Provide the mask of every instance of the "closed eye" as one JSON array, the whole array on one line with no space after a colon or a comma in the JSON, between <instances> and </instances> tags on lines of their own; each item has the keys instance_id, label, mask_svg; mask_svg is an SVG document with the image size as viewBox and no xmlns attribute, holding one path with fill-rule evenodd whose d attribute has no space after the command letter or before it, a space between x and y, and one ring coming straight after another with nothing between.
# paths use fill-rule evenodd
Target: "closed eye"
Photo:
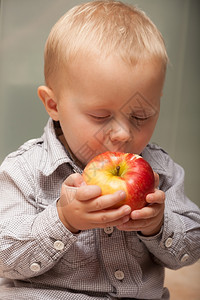
<instances>
[{"instance_id":1,"label":"closed eye","mask_svg":"<svg viewBox=\"0 0 200 300\"><path fill-rule=\"evenodd\" d=\"M130 118L131 120L142 121L140 122L148 120L150 118L145 116L145 117L140 116L130 115Z\"/></svg>"},{"instance_id":2,"label":"closed eye","mask_svg":"<svg viewBox=\"0 0 200 300\"><path fill-rule=\"evenodd\" d=\"M95 120L100 121L106 120L110 118L110 115L102 116L94 115L90 115L91 118Z\"/></svg>"}]
</instances>

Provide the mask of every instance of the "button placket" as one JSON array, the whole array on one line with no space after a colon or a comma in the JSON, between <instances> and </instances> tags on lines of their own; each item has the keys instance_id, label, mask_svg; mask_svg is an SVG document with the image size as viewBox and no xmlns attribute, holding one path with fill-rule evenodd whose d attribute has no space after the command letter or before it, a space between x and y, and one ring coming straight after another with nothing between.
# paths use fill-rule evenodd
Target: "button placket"
<instances>
[{"instance_id":1,"label":"button placket","mask_svg":"<svg viewBox=\"0 0 200 300\"><path fill-rule=\"evenodd\" d=\"M109 235L106 236L104 229L102 230L98 230L100 237L100 244L102 252L102 261L105 267L105 271L107 274L109 282L111 283L115 290L115 294L119 297L128 297L128 290L131 281L135 285L135 280L132 278L129 266L129 262L127 260L127 253L125 253L125 249L118 248L118 245L121 244L125 246L124 240L124 236L123 232L114 227L113 234L112 232L112 237L109 238ZM135 287L134 295L136 295L139 287ZM112 243L108 242L110 238L114 241ZM136 273L139 269L136 264ZM116 256L118 258L116 261Z\"/></svg>"}]
</instances>

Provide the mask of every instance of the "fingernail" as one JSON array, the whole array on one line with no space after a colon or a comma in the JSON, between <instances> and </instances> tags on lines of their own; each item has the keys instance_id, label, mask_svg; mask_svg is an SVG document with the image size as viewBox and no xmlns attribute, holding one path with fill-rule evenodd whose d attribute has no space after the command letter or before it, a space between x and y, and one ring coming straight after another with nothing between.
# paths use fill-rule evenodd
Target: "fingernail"
<instances>
[{"instance_id":1,"label":"fingernail","mask_svg":"<svg viewBox=\"0 0 200 300\"><path fill-rule=\"evenodd\" d=\"M126 193L123 191L120 192L120 197L124 199L126 197Z\"/></svg>"},{"instance_id":2,"label":"fingernail","mask_svg":"<svg viewBox=\"0 0 200 300\"><path fill-rule=\"evenodd\" d=\"M148 194L146 197L146 200L151 201L153 200L153 195L152 194Z\"/></svg>"},{"instance_id":3,"label":"fingernail","mask_svg":"<svg viewBox=\"0 0 200 300\"><path fill-rule=\"evenodd\" d=\"M125 213L130 213L131 211L131 207L130 206L126 206L125 211L124 209Z\"/></svg>"}]
</instances>

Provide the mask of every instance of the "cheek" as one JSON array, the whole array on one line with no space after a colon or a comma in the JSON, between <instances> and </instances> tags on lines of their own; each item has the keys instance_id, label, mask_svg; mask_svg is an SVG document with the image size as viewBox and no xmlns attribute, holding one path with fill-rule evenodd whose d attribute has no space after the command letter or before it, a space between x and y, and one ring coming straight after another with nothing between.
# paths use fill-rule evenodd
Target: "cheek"
<instances>
[{"instance_id":1,"label":"cheek","mask_svg":"<svg viewBox=\"0 0 200 300\"><path fill-rule=\"evenodd\" d=\"M149 122L145 125L144 132L144 134L146 138L148 141L148 143L151 138L155 128L157 122L157 118L155 118Z\"/></svg>"},{"instance_id":2,"label":"cheek","mask_svg":"<svg viewBox=\"0 0 200 300\"><path fill-rule=\"evenodd\" d=\"M132 142L133 146L137 151L138 154L140 154L148 143L149 143L151 138L154 131L155 126L156 124L156 120L149 122L139 128L134 129L133 131L132 138L133 136Z\"/></svg>"},{"instance_id":3,"label":"cheek","mask_svg":"<svg viewBox=\"0 0 200 300\"><path fill-rule=\"evenodd\" d=\"M72 117L74 116L69 116L69 118L64 120L64 122L62 122L62 127L64 135L66 140L73 152L79 151L79 150L88 146L96 143L98 139L95 139L96 133L99 130L94 126L86 119L84 117L80 116Z\"/></svg>"}]
</instances>

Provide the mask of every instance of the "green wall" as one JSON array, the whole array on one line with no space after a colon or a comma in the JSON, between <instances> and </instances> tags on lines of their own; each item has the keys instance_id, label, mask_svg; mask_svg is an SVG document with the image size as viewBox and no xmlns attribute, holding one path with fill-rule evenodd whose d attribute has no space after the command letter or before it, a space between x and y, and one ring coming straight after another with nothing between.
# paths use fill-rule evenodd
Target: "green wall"
<instances>
[{"instance_id":1,"label":"green wall","mask_svg":"<svg viewBox=\"0 0 200 300\"><path fill-rule=\"evenodd\" d=\"M43 83L43 52L45 41L52 26L63 13L73 6L82 2L77 0L0 0L0 7L0 163L9 152L13 151L25 141L32 138L39 137L48 118L42 104L37 96L37 86ZM160 117L152 141L159 144L180 164L186 169L186 180L185 189L188 196L200 206L200 201L198 193L200 161L199 156L200 135L199 130L200 101L199 97L200 47L200 37L199 33L200 21L200 0L143 0L133 1L129 0L123 2L134 4L145 10L161 31L165 39L170 61L168 69L164 93L162 100Z\"/></svg>"}]
</instances>

